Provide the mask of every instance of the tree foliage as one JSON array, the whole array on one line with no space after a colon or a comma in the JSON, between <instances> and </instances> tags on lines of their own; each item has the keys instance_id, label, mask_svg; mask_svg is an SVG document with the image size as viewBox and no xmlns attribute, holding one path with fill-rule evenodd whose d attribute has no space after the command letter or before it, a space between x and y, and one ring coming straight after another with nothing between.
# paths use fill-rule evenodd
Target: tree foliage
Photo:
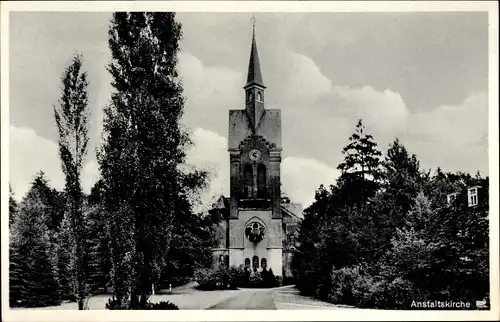
<instances>
[{"instance_id":1,"label":"tree foliage","mask_svg":"<svg viewBox=\"0 0 500 322\"><path fill-rule=\"evenodd\" d=\"M12 226L14 219L16 216L18 206L17 201L16 201L14 196L14 192L10 184L9 185L9 227Z\"/></svg>"},{"instance_id":2,"label":"tree foliage","mask_svg":"<svg viewBox=\"0 0 500 322\"><path fill-rule=\"evenodd\" d=\"M355 133L350 136L348 144L343 148L342 153L344 156L344 161L338 165L337 169L341 170L341 175L338 180L338 184L343 194L343 198L347 204L352 204L361 202L366 200L374 195L378 188L382 175L380 167L380 159L381 153L378 149L372 135L365 133L365 128L361 119L357 122Z\"/></svg>"},{"instance_id":3,"label":"tree foliage","mask_svg":"<svg viewBox=\"0 0 500 322\"><path fill-rule=\"evenodd\" d=\"M83 209L83 197L80 179L83 163L87 152L88 136L88 120L89 116L87 86L87 75L82 68L83 60L80 55L74 55L68 67L64 71L62 78L62 94L57 106L54 106L54 114L59 136L58 144L62 168L66 181L65 188L66 192L68 217L71 234L71 256L74 267L72 269L77 300L79 310L84 309L84 304L89 295L89 291L87 283L87 267L86 230Z\"/></svg>"},{"instance_id":4,"label":"tree foliage","mask_svg":"<svg viewBox=\"0 0 500 322\"><path fill-rule=\"evenodd\" d=\"M304 219L301 224L298 247L292 258L292 270L297 279L297 286L302 293L315 296L336 303L353 304L360 307L405 308L415 299L465 300L475 305L475 301L484 298L489 293L488 214L488 178L483 178L478 174L474 177L464 173L445 173L439 168L433 173L421 170L417 157L407 151L398 139L391 144L383 161L379 161L380 154L376 150L376 144L371 136L366 134L360 121L343 152L345 157L339 168L342 172L336 184L327 189L323 186L317 189L315 202L304 211ZM467 190L472 187L479 187L479 202L477 206L469 206ZM449 193L456 193L456 199L451 205L446 201Z\"/></svg>"},{"instance_id":5,"label":"tree foliage","mask_svg":"<svg viewBox=\"0 0 500 322\"><path fill-rule=\"evenodd\" d=\"M53 247L50 241L47 220L49 212L43 201L42 193L34 183L30 190L20 203L18 213L14 220L10 235L10 305L36 307L59 304L59 299L56 295L58 287L54 272L53 261L51 257ZM36 179L44 179L43 174Z\"/></svg>"},{"instance_id":6,"label":"tree foliage","mask_svg":"<svg viewBox=\"0 0 500 322\"><path fill-rule=\"evenodd\" d=\"M168 264L172 240L176 234L174 222L180 216L190 213L189 193L198 188L204 177L202 172L187 173L183 167L185 160L185 152L190 143L188 135L179 122L183 112L184 100L176 67L182 26L176 21L174 13L134 13L120 12L113 15L109 32L109 46L112 58L108 68L113 78L114 91L111 98L111 104L104 109L104 143L98 157L102 180L106 212L110 215L111 256L113 265L112 279L115 297L124 304L130 296L129 308L145 307L153 283L158 282L162 271Z\"/></svg>"}]
</instances>

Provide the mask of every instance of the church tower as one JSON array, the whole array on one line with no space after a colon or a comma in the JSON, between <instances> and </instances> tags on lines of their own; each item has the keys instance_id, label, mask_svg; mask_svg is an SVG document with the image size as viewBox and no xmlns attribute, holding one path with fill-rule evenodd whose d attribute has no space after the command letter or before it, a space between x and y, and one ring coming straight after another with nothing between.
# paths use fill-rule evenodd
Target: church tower
<instances>
[{"instance_id":1,"label":"church tower","mask_svg":"<svg viewBox=\"0 0 500 322\"><path fill-rule=\"evenodd\" d=\"M275 275L281 276L283 269L283 225L281 209L280 176L281 153L282 149L281 132L281 111L277 109L265 109L265 86L263 80L257 47L254 27L253 31L247 79L244 89L245 109L229 110L228 149L230 161L230 193L227 225L226 248L228 264L237 266L244 265L251 269L260 270L264 268L272 268Z\"/></svg>"}]
</instances>

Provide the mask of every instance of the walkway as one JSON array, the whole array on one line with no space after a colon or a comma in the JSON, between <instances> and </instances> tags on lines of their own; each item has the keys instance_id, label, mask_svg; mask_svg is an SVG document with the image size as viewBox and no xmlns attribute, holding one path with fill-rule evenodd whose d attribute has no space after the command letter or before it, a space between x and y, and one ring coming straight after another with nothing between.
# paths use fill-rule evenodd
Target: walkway
<instances>
[{"instance_id":1,"label":"walkway","mask_svg":"<svg viewBox=\"0 0 500 322\"><path fill-rule=\"evenodd\" d=\"M274 302L273 295L273 290L266 289L266 290L255 289L253 290L249 289L245 289L240 291L237 295L219 303L210 307L209 309L235 309L244 310L248 309L265 310L272 310L276 309Z\"/></svg>"},{"instance_id":2,"label":"walkway","mask_svg":"<svg viewBox=\"0 0 500 322\"><path fill-rule=\"evenodd\" d=\"M294 286L288 286L271 289L249 289L214 291L199 291L195 289L195 283L175 288L174 287L171 294L164 291L150 297L151 302L168 301L173 302L182 310L202 310L206 309L215 310L267 310L320 309L342 309L350 307L335 305L320 301L309 297L301 296L298 291ZM110 295L99 295L91 298L88 305L90 310L104 310ZM39 308L46 310L77 310L77 305L74 303L64 303L58 306ZM17 308L14 310L25 310L25 308Z\"/></svg>"}]
</instances>

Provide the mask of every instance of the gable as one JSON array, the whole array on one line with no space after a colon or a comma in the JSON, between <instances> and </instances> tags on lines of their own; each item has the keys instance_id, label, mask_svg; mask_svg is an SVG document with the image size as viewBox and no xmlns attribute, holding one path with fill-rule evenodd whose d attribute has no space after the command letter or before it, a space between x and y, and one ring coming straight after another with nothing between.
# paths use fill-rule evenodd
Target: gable
<instances>
[{"instance_id":1,"label":"gable","mask_svg":"<svg viewBox=\"0 0 500 322\"><path fill-rule=\"evenodd\" d=\"M237 150L241 142L253 134L252 130L252 126L245 110L230 110L229 113L228 140L228 150ZM259 122L256 135L261 137L266 141L272 144L276 149L281 150L282 146L281 119L281 111L276 109L277 110L265 110L264 114Z\"/></svg>"}]
</instances>

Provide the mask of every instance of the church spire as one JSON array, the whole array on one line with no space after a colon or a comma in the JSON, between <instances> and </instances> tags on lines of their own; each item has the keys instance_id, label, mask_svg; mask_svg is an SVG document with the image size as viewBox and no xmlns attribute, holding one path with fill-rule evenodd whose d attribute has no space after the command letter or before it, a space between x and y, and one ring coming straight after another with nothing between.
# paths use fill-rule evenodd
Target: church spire
<instances>
[{"instance_id":1,"label":"church spire","mask_svg":"<svg viewBox=\"0 0 500 322\"><path fill-rule=\"evenodd\" d=\"M255 37L255 17L252 18L253 28L253 33L252 40L251 51L248 70L247 81L245 88L249 87L252 85L258 85L265 88L262 78L259 59L256 42Z\"/></svg>"}]
</instances>

